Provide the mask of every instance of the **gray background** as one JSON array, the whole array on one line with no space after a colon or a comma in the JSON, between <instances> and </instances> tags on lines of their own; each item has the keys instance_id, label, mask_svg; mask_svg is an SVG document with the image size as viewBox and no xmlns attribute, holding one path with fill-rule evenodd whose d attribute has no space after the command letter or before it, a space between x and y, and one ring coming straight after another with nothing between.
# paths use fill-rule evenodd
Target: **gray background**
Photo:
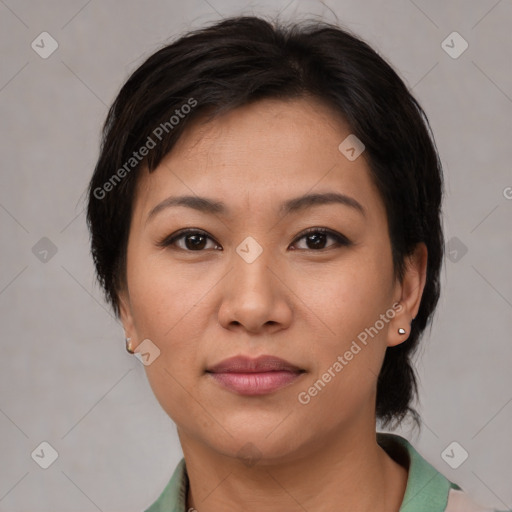
<instances>
[{"instance_id":1,"label":"gray background","mask_svg":"<svg viewBox=\"0 0 512 512\"><path fill-rule=\"evenodd\" d=\"M396 432L409 438L424 457L483 504L512 509L512 371L512 281L511 277L512 161L511 127L512 111L512 4L511 0L451 1L402 0L372 1L341 0L250 3L220 0L121 2L89 0L35 2L0 0L0 40L2 56L0 81L1 155L0 224L1 229L0 276L1 351L0 366L0 511L141 511L160 495L181 455L174 425L159 406L148 385L142 364L125 352L122 326L110 314L95 283L84 213L84 193L98 153L99 131L109 105L129 73L164 42L222 16L245 13L282 14L282 18L303 18L312 14L341 23L363 37L391 62L412 89L429 115L444 166L447 192L444 223L450 251L443 272L443 293L431 332L427 332L418 360L423 428L420 434L405 426ZM454 440L468 451L469 458L456 470L447 465L440 454ZM60 46L48 59L42 59L30 46L42 31L50 33ZM58 451L58 459L47 469L40 468L30 455L45 440ZM448 55L440 43L457 30L470 45L457 59ZM48 245L45 236L58 248L56 254L42 252Z\"/></svg>"}]
</instances>

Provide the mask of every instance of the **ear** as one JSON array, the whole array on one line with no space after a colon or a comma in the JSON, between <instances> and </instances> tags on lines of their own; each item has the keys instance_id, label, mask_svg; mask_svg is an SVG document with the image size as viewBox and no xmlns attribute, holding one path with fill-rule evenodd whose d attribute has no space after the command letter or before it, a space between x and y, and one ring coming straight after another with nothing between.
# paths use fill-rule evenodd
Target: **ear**
<instances>
[{"instance_id":1,"label":"ear","mask_svg":"<svg viewBox=\"0 0 512 512\"><path fill-rule=\"evenodd\" d=\"M388 337L388 346L395 346L407 340L410 334L412 320L417 316L426 281L426 273L428 257L428 251L425 244L422 242L417 244L414 251L406 260L406 269L402 282L396 282L394 295L396 299L393 304L400 303L392 308L397 312L389 324ZM406 332L405 334L399 334L398 329L403 328Z\"/></svg>"},{"instance_id":2,"label":"ear","mask_svg":"<svg viewBox=\"0 0 512 512\"><path fill-rule=\"evenodd\" d=\"M127 290L122 290L118 292L119 304L119 309L120 317L125 333L126 338L131 338L135 342L137 341L137 335L130 302L129 296ZM133 347L135 343L132 343Z\"/></svg>"}]
</instances>

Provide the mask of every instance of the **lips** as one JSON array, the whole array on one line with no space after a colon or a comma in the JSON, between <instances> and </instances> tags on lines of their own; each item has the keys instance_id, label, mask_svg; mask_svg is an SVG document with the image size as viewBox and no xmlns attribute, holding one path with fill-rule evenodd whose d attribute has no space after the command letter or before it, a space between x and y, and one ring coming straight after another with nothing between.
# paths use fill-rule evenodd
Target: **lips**
<instances>
[{"instance_id":1,"label":"lips","mask_svg":"<svg viewBox=\"0 0 512 512\"><path fill-rule=\"evenodd\" d=\"M282 371L299 372L303 370L280 358L272 356L261 356L255 359L243 356L237 356L225 360L210 368L206 371L213 373L256 373L276 371Z\"/></svg>"},{"instance_id":2,"label":"lips","mask_svg":"<svg viewBox=\"0 0 512 512\"><path fill-rule=\"evenodd\" d=\"M237 356L225 360L207 369L206 372L218 383L223 387L238 394L247 395L259 395L271 393L297 380L306 371L282 359L274 356L261 356L255 359L243 356Z\"/></svg>"}]
</instances>

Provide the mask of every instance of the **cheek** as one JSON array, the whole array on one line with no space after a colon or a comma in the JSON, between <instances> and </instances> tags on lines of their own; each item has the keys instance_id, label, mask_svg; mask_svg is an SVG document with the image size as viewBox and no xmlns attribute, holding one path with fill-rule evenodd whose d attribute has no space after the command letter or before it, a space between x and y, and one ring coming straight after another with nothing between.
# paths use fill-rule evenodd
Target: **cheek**
<instances>
[{"instance_id":1,"label":"cheek","mask_svg":"<svg viewBox=\"0 0 512 512\"><path fill-rule=\"evenodd\" d=\"M204 334L204 326L201 322L206 313L201 307L200 299L204 295L203 286L190 276L182 275L156 265L146 265L133 272L130 287L132 306L137 332L140 338L149 338L160 349L160 354L151 365L145 366L146 376L155 396L162 407L177 424L186 423L190 415L201 419L201 410L194 414L191 396L196 396L195 387L203 368L201 353L198 347Z\"/></svg>"},{"instance_id":2,"label":"cheek","mask_svg":"<svg viewBox=\"0 0 512 512\"><path fill-rule=\"evenodd\" d=\"M294 279L294 291L310 311L312 320L317 324L323 337L329 339L337 345L354 337L364 329L374 324L381 314L387 310L390 304L391 281L391 267L385 259L378 256L367 255L360 252L351 257L325 268L320 272L303 273Z\"/></svg>"},{"instance_id":3,"label":"cheek","mask_svg":"<svg viewBox=\"0 0 512 512\"><path fill-rule=\"evenodd\" d=\"M327 423L339 421L341 417L368 403L368 398L373 392L385 349L381 334L375 337L368 336L366 346L356 340L360 334L373 325L389 305L390 271L389 262L379 255L362 251L332 264L313 264L307 269L288 268L282 277L296 296L293 300L296 325L291 327L302 352L312 363L312 374L299 391L306 392L314 386L308 405L300 404L296 395L291 398L299 411ZM214 289L220 275L212 270L211 265L172 265L163 256L141 258L140 263L132 266L129 276L129 284L136 327L140 336L154 341L161 351L161 355L149 366L145 367L149 382L157 399L163 408L177 424L187 424L191 416L204 419L204 410L193 411L195 406L190 396L201 397L197 383L200 378L209 326L222 298L213 307L207 291ZM342 371L334 371L338 356L344 357L352 349L352 358L344 363ZM324 376L330 367L335 376L327 382ZM287 293L285 289L277 288L275 293ZM358 342L359 348L354 347L353 341Z\"/></svg>"},{"instance_id":4,"label":"cheek","mask_svg":"<svg viewBox=\"0 0 512 512\"><path fill-rule=\"evenodd\" d=\"M170 386L171 377L181 373L177 370L197 367L194 349L197 328L195 304L200 300L201 295L195 280L172 270L169 265L164 265L154 259L141 257L137 263L134 259L128 273L128 280L132 313L138 340L149 339L160 349L160 355L153 363L145 368L152 385L165 388L170 392L176 385ZM181 382L184 376L179 376Z\"/></svg>"},{"instance_id":5,"label":"cheek","mask_svg":"<svg viewBox=\"0 0 512 512\"><path fill-rule=\"evenodd\" d=\"M134 264L128 277L132 307L138 331L146 337L152 337L161 344L166 345L168 341L173 339L175 333L188 324L187 319L191 315L204 294L204 284L199 277L184 266L178 267L172 265L161 254L158 258L152 257L142 258Z\"/></svg>"},{"instance_id":6,"label":"cheek","mask_svg":"<svg viewBox=\"0 0 512 512\"><path fill-rule=\"evenodd\" d=\"M359 253L345 260L337 268L333 267L327 272L315 276L303 277L297 281L298 295L307 298L305 302L313 313L311 326L318 326L318 330L310 332L314 334L309 351L312 360L316 361L315 370L305 386L304 390L313 385L312 393L319 393L311 400L318 404L325 401L351 407L372 394L385 353L388 324L380 318L390 308L391 272L391 261L379 255L375 254ZM331 414L338 414L335 408Z\"/></svg>"}]
</instances>

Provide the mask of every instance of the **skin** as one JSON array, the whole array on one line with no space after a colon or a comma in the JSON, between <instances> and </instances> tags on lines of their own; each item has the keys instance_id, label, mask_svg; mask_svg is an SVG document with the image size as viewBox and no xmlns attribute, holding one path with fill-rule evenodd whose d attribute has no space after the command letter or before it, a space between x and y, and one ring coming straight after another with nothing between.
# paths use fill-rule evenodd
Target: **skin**
<instances>
[{"instance_id":1,"label":"skin","mask_svg":"<svg viewBox=\"0 0 512 512\"><path fill-rule=\"evenodd\" d=\"M372 183L365 154L350 162L337 147L351 133L348 125L315 99L304 98L287 101L265 100L235 110L207 124L196 123L183 134L177 145L153 173L142 172L137 187L127 251L126 286L119 294L123 325L134 346L148 338L160 349L160 356L144 369L159 404L176 423L190 481L187 507L195 507L199 512L243 510L248 511L398 511L405 491L408 470L393 460L376 442L375 404L377 379L387 348L406 341L411 321L418 311L426 277L427 249L422 243L408 260L404 281L394 279L386 212L377 188ZM300 379L277 391L262 396L242 396L223 388L206 373L204 369L229 357L243 354L254 358L263 354L278 356L305 370ZM298 402L297 393L308 390L351 345L352 341L398 301L402 308L306 406ZM366 217L345 204L322 204L282 216L277 209L282 201L308 193L335 191L353 197L366 209ZM228 215L206 213L182 206L165 208L148 220L149 211L168 197L178 195L203 196L224 202L229 209ZM197 228L209 234L198 251L185 237L168 247L158 247L158 241L184 228ZM353 244L345 247L327 235L319 249L300 233L310 227L325 227L346 236ZM250 265L235 250L250 235L264 250ZM239 453L243 446L255 460L244 462ZM398 335L398 327L406 328L407 335Z\"/></svg>"}]
</instances>

